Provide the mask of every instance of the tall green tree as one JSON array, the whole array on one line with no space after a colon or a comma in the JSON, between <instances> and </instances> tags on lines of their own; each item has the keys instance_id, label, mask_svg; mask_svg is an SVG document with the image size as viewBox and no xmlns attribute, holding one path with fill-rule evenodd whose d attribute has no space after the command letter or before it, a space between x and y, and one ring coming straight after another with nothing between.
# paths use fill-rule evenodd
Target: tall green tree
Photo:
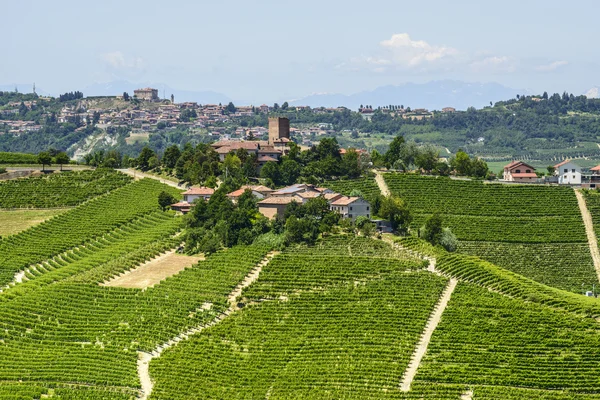
<instances>
[{"instance_id":1,"label":"tall green tree","mask_svg":"<svg viewBox=\"0 0 600 400\"><path fill-rule=\"evenodd\" d=\"M63 168L63 164L68 164L70 161L70 159L68 155L64 152L59 152L55 157L55 162L60 165L60 169L62 172Z\"/></svg>"},{"instance_id":2,"label":"tall green tree","mask_svg":"<svg viewBox=\"0 0 600 400\"><path fill-rule=\"evenodd\" d=\"M45 152L40 152L37 157L37 159L38 163L42 165L42 171L44 170L46 165L49 166L51 165L52 159L52 158L49 153L44 151Z\"/></svg>"}]
</instances>

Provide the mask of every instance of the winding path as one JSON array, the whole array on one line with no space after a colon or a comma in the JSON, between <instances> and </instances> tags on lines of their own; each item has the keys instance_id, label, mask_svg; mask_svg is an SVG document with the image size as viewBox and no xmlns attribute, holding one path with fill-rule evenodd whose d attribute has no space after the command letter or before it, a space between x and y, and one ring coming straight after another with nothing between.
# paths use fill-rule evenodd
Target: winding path
<instances>
[{"instance_id":1,"label":"winding path","mask_svg":"<svg viewBox=\"0 0 600 400\"><path fill-rule=\"evenodd\" d=\"M118 169L118 171L131 176L136 180L146 178L154 179L164 184L180 189L185 189L176 182L159 177L155 175L146 173L130 168L128 169Z\"/></svg>"},{"instance_id":2,"label":"winding path","mask_svg":"<svg viewBox=\"0 0 600 400\"><path fill-rule=\"evenodd\" d=\"M377 170L373 169L372 171L375 175L375 179L383 196L387 197L390 196L390 192L382 174Z\"/></svg>"},{"instance_id":3,"label":"winding path","mask_svg":"<svg viewBox=\"0 0 600 400\"><path fill-rule=\"evenodd\" d=\"M410 391L411 385L419 367L422 359L426 353L433 333L440 321L443 313L458 282L455 278L451 278L434 309L427 322L425 329L417 346L413 354L406 370L404 374L399 388L404 392Z\"/></svg>"},{"instance_id":4,"label":"winding path","mask_svg":"<svg viewBox=\"0 0 600 400\"><path fill-rule=\"evenodd\" d=\"M593 260L594 267L596 271L599 282L600 280L600 252L598 248L597 238L594 229L593 224L592 217L587 207L583 194L579 190L575 189L575 192L583 220L585 228L591 255Z\"/></svg>"},{"instance_id":5,"label":"winding path","mask_svg":"<svg viewBox=\"0 0 600 400\"><path fill-rule=\"evenodd\" d=\"M239 305L237 301L243 290L257 280L263 267L267 265L279 252L272 251L265 256L261 261L233 290L228 296L229 308L210 322L206 324L191 328L157 347L150 353L138 351L138 358L137 369L142 388L141 400L147 400L151 393L154 386L149 374L149 364L155 358L161 357L162 352L195 334L196 334L209 327L214 326L239 309Z\"/></svg>"}]
</instances>

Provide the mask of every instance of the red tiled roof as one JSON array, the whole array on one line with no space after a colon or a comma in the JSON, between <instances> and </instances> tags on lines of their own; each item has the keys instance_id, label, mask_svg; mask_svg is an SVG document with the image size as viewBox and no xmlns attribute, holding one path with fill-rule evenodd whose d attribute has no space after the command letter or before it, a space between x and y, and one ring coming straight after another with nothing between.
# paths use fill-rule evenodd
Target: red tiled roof
<instances>
[{"instance_id":1,"label":"red tiled roof","mask_svg":"<svg viewBox=\"0 0 600 400\"><path fill-rule=\"evenodd\" d=\"M244 186L243 186L239 189L228 194L227 196L236 198L242 195L245 191L246 190L250 190L258 192L262 194L268 194L272 192L273 192L273 190L263 185L246 185Z\"/></svg>"},{"instance_id":2,"label":"red tiled roof","mask_svg":"<svg viewBox=\"0 0 600 400\"><path fill-rule=\"evenodd\" d=\"M190 207L193 205L188 202L182 201L171 205L171 207L186 207L186 206Z\"/></svg>"},{"instance_id":3,"label":"red tiled roof","mask_svg":"<svg viewBox=\"0 0 600 400\"><path fill-rule=\"evenodd\" d=\"M534 173L514 173L511 175L515 178L537 178L537 175Z\"/></svg>"},{"instance_id":4,"label":"red tiled roof","mask_svg":"<svg viewBox=\"0 0 600 400\"><path fill-rule=\"evenodd\" d=\"M182 194L185 195L210 195L214 194L215 190L211 188L203 187L196 188L192 187L187 190L187 191Z\"/></svg>"},{"instance_id":5,"label":"red tiled roof","mask_svg":"<svg viewBox=\"0 0 600 400\"><path fill-rule=\"evenodd\" d=\"M600 171L600 165L597 166L590 169L592 171Z\"/></svg>"},{"instance_id":6,"label":"red tiled roof","mask_svg":"<svg viewBox=\"0 0 600 400\"><path fill-rule=\"evenodd\" d=\"M301 198L297 196L289 196L287 197L270 197L258 202L258 205L283 205L288 204L292 202L302 203L302 198Z\"/></svg>"},{"instance_id":7,"label":"red tiled roof","mask_svg":"<svg viewBox=\"0 0 600 400\"><path fill-rule=\"evenodd\" d=\"M360 199L359 197L345 197L345 196L331 203L331 205L338 206L346 206Z\"/></svg>"},{"instance_id":8,"label":"red tiled roof","mask_svg":"<svg viewBox=\"0 0 600 400\"><path fill-rule=\"evenodd\" d=\"M521 165L527 167L528 167L532 170L535 170L535 168L528 164L524 162L520 161L514 161L504 167L504 169L512 169L516 167Z\"/></svg>"},{"instance_id":9,"label":"red tiled roof","mask_svg":"<svg viewBox=\"0 0 600 400\"><path fill-rule=\"evenodd\" d=\"M279 161L275 158L268 156L261 156L257 158L258 162L276 162Z\"/></svg>"}]
</instances>

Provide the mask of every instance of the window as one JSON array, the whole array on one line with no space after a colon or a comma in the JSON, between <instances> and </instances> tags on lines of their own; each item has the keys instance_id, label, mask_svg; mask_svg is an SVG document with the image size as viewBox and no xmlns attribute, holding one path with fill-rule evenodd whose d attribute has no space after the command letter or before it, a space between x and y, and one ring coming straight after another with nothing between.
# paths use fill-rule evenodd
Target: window
<instances>
[{"instance_id":1,"label":"window","mask_svg":"<svg viewBox=\"0 0 600 400\"><path fill-rule=\"evenodd\" d=\"M352 214L348 214L348 217L351 218L352 218Z\"/></svg>"},{"instance_id":2,"label":"window","mask_svg":"<svg viewBox=\"0 0 600 400\"><path fill-rule=\"evenodd\" d=\"M354 209L351 207L348 209L351 211Z\"/></svg>"},{"instance_id":3,"label":"window","mask_svg":"<svg viewBox=\"0 0 600 400\"><path fill-rule=\"evenodd\" d=\"M369 205L368 207L367 205L366 210L369 211L370 209Z\"/></svg>"},{"instance_id":4,"label":"window","mask_svg":"<svg viewBox=\"0 0 600 400\"><path fill-rule=\"evenodd\" d=\"M574 174L572 177L573 180L576 178Z\"/></svg>"},{"instance_id":5,"label":"window","mask_svg":"<svg viewBox=\"0 0 600 400\"><path fill-rule=\"evenodd\" d=\"M564 173L568 173L568 169L565 168L564 171Z\"/></svg>"},{"instance_id":6,"label":"window","mask_svg":"<svg viewBox=\"0 0 600 400\"><path fill-rule=\"evenodd\" d=\"M370 214L367 214L367 218L370 218Z\"/></svg>"},{"instance_id":7,"label":"window","mask_svg":"<svg viewBox=\"0 0 600 400\"><path fill-rule=\"evenodd\" d=\"M527 169L526 172L527 173L531 173L531 170Z\"/></svg>"},{"instance_id":8,"label":"window","mask_svg":"<svg viewBox=\"0 0 600 400\"><path fill-rule=\"evenodd\" d=\"M515 173L521 173L521 171L522 170L519 169L515 170Z\"/></svg>"},{"instance_id":9,"label":"window","mask_svg":"<svg viewBox=\"0 0 600 400\"><path fill-rule=\"evenodd\" d=\"M571 172L574 173L577 171L574 169L572 169Z\"/></svg>"}]
</instances>

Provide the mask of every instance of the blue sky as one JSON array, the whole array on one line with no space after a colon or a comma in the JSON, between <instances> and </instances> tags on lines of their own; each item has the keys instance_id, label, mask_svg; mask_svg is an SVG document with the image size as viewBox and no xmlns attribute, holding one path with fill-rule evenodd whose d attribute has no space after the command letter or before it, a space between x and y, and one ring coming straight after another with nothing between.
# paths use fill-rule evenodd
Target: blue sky
<instances>
[{"instance_id":1,"label":"blue sky","mask_svg":"<svg viewBox=\"0 0 600 400\"><path fill-rule=\"evenodd\" d=\"M594 0L557 1L553 0L507 0L500 2L431 0L427 2L409 1L314 1L178 1L130 0L93 2L58 0L51 1L19 0L2 4L0 84L36 82L37 87L54 93L80 89L97 82L124 80L135 82L161 82L178 89L218 91L234 98L257 102L299 97L320 92L352 93L384 85L447 79L475 82L496 82L519 89L529 89L535 92L565 90L579 94L600 83L599 23L600 3Z\"/></svg>"}]
</instances>

